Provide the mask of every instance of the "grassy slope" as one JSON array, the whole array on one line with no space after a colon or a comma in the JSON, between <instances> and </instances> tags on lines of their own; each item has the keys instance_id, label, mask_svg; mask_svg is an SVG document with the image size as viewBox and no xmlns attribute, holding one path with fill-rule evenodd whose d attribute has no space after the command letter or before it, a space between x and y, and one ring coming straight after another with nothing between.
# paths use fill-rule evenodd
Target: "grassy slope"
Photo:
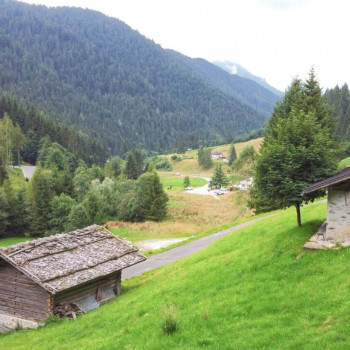
<instances>
[{"instance_id":1,"label":"grassy slope","mask_svg":"<svg viewBox=\"0 0 350 350\"><path fill-rule=\"evenodd\" d=\"M350 282L347 278L350 258L350 249L319 251L304 251L301 246L326 217L326 204L317 204L302 209L303 227L298 229L295 224L295 214L293 209L282 212L275 216L239 231L217 242L202 252L167 267L124 282L122 295L104 306L72 321L46 327L33 331L26 331L0 336L0 349L7 349L165 349L260 349L348 349L350 345L350 336L348 332L350 299L349 292ZM166 312L170 312L175 316L179 329L172 335L162 335L162 326Z\"/></svg>"},{"instance_id":2,"label":"grassy slope","mask_svg":"<svg viewBox=\"0 0 350 350\"><path fill-rule=\"evenodd\" d=\"M348 157L344 159L339 163L339 169L343 169L350 166L350 157Z\"/></svg>"},{"instance_id":3,"label":"grassy slope","mask_svg":"<svg viewBox=\"0 0 350 350\"><path fill-rule=\"evenodd\" d=\"M173 168L172 172L168 173L169 174L174 175L174 173L179 173L182 175L192 175L208 177L210 178L212 175L216 164L223 164L226 172L228 168L228 166L220 160L218 161L214 161L211 169L203 169L199 167L197 158L198 150L193 150L185 153L185 157L190 157L190 159L184 159L179 162L174 162L171 158L172 154L167 155L169 162L172 164ZM260 148L263 138L256 139L241 143L235 143L235 149L238 157L243 149L248 146L253 146L257 152ZM211 150L214 151L222 152L224 156L228 157L231 145L227 144L221 146L211 147Z\"/></svg>"}]
</instances>

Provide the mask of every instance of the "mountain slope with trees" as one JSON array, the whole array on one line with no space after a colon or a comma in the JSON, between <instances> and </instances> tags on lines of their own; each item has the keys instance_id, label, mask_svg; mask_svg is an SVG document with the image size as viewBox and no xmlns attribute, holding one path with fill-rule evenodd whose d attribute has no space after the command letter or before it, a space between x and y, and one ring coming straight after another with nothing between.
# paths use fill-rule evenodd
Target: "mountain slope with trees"
<instances>
[{"instance_id":1,"label":"mountain slope with trees","mask_svg":"<svg viewBox=\"0 0 350 350\"><path fill-rule=\"evenodd\" d=\"M350 142L350 92L347 84L345 84L341 87L337 86L335 88L326 90L323 96L323 101L330 105L330 111L331 115L335 122L336 126L336 133L339 140L346 142Z\"/></svg>"},{"instance_id":2,"label":"mountain slope with trees","mask_svg":"<svg viewBox=\"0 0 350 350\"><path fill-rule=\"evenodd\" d=\"M175 149L181 134L187 147L197 147L201 143L217 143L231 140L263 125L267 115L211 86L190 69L153 42L147 39L117 19L110 18L94 11L66 7L49 9L43 6L29 5L9 0L0 0L0 86L2 92L23 98L63 123L76 126L89 135L99 139L109 154L123 154L134 147L159 151Z\"/></svg>"},{"instance_id":3,"label":"mountain slope with trees","mask_svg":"<svg viewBox=\"0 0 350 350\"><path fill-rule=\"evenodd\" d=\"M175 51L169 50L172 55L202 77L206 81L219 89L225 93L238 99L245 103L250 104L263 113L269 116L272 112L274 106L280 95L273 92L254 81L248 78L239 76L239 75L229 73L220 67L205 60L200 58L196 58L194 59L183 55Z\"/></svg>"},{"instance_id":4,"label":"mountain slope with trees","mask_svg":"<svg viewBox=\"0 0 350 350\"><path fill-rule=\"evenodd\" d=\"M283 92L273 87L266 82L266 80L260 77L256 76L252 74L246 69L240 65L236 63L227 61L214 61L213 64L219 67L229 73L229 74L234 75L251 80L255 82L266 89L270 91L274 94L280 97L283 96Z\"/></svg>"}]
</instances>

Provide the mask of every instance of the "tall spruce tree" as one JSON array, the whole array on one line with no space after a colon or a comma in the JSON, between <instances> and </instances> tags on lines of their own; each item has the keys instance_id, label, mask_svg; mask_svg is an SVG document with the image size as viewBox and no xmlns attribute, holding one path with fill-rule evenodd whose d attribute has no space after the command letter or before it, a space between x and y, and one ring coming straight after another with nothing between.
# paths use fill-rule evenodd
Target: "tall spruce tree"
<instances>
[{"instance_id":1,"label":"tall spruce tree","mask_svg":"<svg viewBox=\"0 0 350 350\"><path fill-rule=\"evenodd\" d=\"M215 168L213 176L211 180L211 185L214 185L219 188L228 183L228 179L226 176L221 164L217 164L216 168Z\"/></svg>"},{"instance_id":2,"label":"tall spruce tree","mask_svg":"<svg viewBox=\"0 0 350 350\"><path fill-rule=\"evenodd\" d=\"M43 169L40 167L38 167L35 172L31 180L30 179L28 198L29 196L30 208L30 230L32 236L43 236L48 228L48 223L50 219L49 215L50 213L50 203L53 198L55 194L54 187L54 181L53 176L51 170Z\"/></svg>"},{"instance_id":3,"label":"tall spruce tree","mask_svg":"<svg viewBox=\"0 0 350 350\"><path fill-rule=\"evenodd\" d=\"M301 227L300 206L304 200L313 200L315 197L303 198L301 194L302 190L310 184L321 180L335 173L337 166L337 145L334 139L334 134L328 111L321 98L321 91L312 68L308 79L304 84L298 79L293 80L292 84L281 102L275 107L272 117L268 123L264 140L256 163L254 188L251 192L253 206L259 211L278 208L284 208L294 205L297 213L297 224Z\"/></svg>"},{"instance_id":4,"label":"tall spruce tree","mask_svg":"<svg viewBox=\"0 0 350 350\"><path fill-rule=\"evenodd\" d=\"M230 150L229 163L227 163L231 166L233 162L237 159L237 156L234 144L232 144Z\"/></svg>"}]
</instances>

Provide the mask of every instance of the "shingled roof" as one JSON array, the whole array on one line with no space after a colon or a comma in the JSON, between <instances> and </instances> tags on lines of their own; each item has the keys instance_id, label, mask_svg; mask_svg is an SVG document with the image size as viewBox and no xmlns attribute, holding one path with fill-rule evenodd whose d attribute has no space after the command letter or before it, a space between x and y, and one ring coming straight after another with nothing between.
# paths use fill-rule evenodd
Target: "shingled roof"
<instances>
[{"instance_id":1,"label":"shingled roof","mask_svg":"<svg viewBox=\"0 0 350 350\"><path fill-rule=\"evenodd\" d=\"M22 272L51 293L55 294L64 290L107 275L143 261L147 259L129 242L120 236L114 235L102 226L93 225L83 229L63 234L59 234L52 236L10 246L0 249L0 258L2 258Z\"/></svg>"},{"instance_id":2,"label":"shingled roof","mask_svg":"<svg viewBox=\"0 0 350 350\"><path fill-rule=\"evenodd\" d=\"M301 193L304 194L308 194L319 190L323 188L338 184L340 184L344 182L348 182L349 179L350 181L350 167L348 167L338 174L321 181L320 181L309 186Z\"/></svg>"}]
</instances>

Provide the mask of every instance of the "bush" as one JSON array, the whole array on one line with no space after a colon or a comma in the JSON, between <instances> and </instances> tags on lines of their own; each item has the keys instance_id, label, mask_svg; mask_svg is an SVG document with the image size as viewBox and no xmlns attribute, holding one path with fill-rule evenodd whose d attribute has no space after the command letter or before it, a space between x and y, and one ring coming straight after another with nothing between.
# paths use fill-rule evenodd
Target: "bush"
<instances>
[{"instance_id":1,"label":"bush","mask_svg":"<svg viewBox=\"0 0 350 350\"><path fill-rule=\"evenodd\" d=\"M156 169L156 170L161 171L172 171L172 165L171 165L166 157L160 157L159 156L152 158L152 160L151 161Z\"/></svg>"},{"instance_id":2,"label":"bush","mask_svg":"<svg viewBox=\"0 0 350 350\"><path fill-rule=\"evenodd\" d=\"M178 162L182 161L182 158L176 155L172 155L174 156L171 156L171 158L174 162Z\"/></svg>"}]
</instances>

